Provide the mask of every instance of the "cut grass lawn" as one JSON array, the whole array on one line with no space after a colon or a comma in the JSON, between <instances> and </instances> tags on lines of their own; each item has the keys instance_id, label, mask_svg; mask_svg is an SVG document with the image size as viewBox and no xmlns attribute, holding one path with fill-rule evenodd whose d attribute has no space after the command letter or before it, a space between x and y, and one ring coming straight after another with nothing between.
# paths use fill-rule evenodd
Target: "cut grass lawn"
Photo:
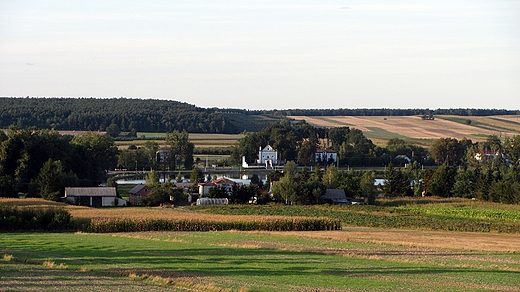
<instances>
[{"instance_id":1,"label":"cut grass lawn","mask_svg":"<svg viewBox=\"0 0 520 292\"><path fill-rule=\"evenodd\" d=\"M25 260L24 270L43 270L42 279L54 278L56 286L77 276L79 281L68 291L84 291L89 287L88 278L97 275L97 279L126 287L132 284L141 285L148 284L153 290L161 287L192 291L321 291L484 291L488 290L517 291L520 278L520 256L516 253L489 252L434 248L413 247L387 244L382 237L379 243L357 242L341 236L349 231L321 233L321 238L312 233L290 232L228 232L163 232L106 234L60 233L0 233L0 253L10 255L8 262L0 264L0 285L18 290L25 287L40 290L51 290L56 288L47 281L26 283L19 279L26 277L15 269ZM43 262L55 263L44 267Z\"/></svg>"}]
</instances>

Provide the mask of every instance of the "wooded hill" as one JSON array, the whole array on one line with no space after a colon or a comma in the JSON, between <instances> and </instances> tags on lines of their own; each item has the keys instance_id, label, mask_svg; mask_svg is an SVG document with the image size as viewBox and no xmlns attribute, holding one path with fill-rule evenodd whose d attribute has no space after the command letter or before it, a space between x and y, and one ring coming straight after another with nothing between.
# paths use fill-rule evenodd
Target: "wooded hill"
<instances>
[{"instance_id":1,"label":"wooded hill","mask_svg":"<svg viewBox=\"0 0 520 292\"><path fill-rule=\"evenodd\" d=\"M161 132L170 132L174 130L185 131L192 133L227 133L256 132L270 124L292 115L319 116L386 116L443 115L476 116L520 114L519 110L489 109L439 109L435 110L423 109L300 109L278 110L255 110L216 108L202 108L186 103L169 100L117 98L104 99L94 98L25 98L0 97L0 128L6 128L13 124L21 128L32 127L43 129L97 131L105 131L110 124L117 124L122 131Z\"/></svg>"}]
</instances>

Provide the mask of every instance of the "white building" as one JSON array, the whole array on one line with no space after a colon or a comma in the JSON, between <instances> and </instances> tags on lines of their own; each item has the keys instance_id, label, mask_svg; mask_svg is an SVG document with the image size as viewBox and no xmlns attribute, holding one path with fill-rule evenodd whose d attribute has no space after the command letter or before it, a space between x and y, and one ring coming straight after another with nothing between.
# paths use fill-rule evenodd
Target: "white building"
<instances>
[{"instance_id":1,"label":"white building","mask_svg":"<svg viewBox=\"0 0 520 292\"><path fill-rule=\"evenodd\" d=\"M272 166L278 164L278 154L276 150L272 147L268 145L262 149L260 146L259 153L257 163L260 164L264 164Z\"/></svg>"},{"instance_id":2,"label":"white building","mask_svg":"<svg viewBox=\"0 0 520 292\"><path fill-rule=\"evenodd\" d=\"M335 164L337 161L337 154L335 151L328 149L317 149L315 153L315 162L322 163L326 163L330 161L331 159Z\"/></svg>"},{"instance_id":3,"label":"white building","mask_svg":"<svg viewBox=\"0 0 520 292\"><path fill-rule=\"evenodd\" d=\"M66 187L65 190L65 201L72 204L83 206L99 207L114 206L126 206L126 201L122 199L117 197L116 188L114 187Z\"/></svg>"}]
</instances>

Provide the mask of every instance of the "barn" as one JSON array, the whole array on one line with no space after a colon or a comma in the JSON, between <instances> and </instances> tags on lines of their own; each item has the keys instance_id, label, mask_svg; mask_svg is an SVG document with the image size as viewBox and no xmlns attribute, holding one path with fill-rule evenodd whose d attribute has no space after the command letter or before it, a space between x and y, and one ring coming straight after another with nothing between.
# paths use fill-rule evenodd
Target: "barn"
<instances>
[{"instance_id":1,"label":"barn","mask_svg":"<svg viewBox=\"0 0 520 292\"><path fill-rule=\"evenodd\" d=\"M65 201L71 204L83 206L99 207L116 206L126 206L126 201L122 199L117 197L116 187L69 187L65 189Z\"/></svg>"}]
</instances>

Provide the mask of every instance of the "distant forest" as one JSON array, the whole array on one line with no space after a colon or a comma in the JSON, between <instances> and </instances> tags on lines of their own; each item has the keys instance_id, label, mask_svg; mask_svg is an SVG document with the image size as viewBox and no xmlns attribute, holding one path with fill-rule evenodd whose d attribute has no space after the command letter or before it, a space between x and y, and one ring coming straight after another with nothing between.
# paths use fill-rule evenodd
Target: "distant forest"
<instances>
[{"instance_id":1,"label":"distant forest","mask_svg":"<svg viewBox=\"0 0 520 292\"><path fill-rule=\"evenodd\" d=\"M384 108L376 109L300 109L278 110L257 110L214 108L201 108L194 105L176 101L151 99L112 98L108 99L92 98L24 98L0 97L0 128L6 128L13 124L21 128L34 127L41 129L98 131L105 131L110 125L115 124L123 131L158 132L171 132L175 130L197 133L228 133L255 132L288 116L294 115L301 116L388 116L441 115L478 116L520 114L520 110L490 109L388 109Z\"/></svg>"}]
</instances>

